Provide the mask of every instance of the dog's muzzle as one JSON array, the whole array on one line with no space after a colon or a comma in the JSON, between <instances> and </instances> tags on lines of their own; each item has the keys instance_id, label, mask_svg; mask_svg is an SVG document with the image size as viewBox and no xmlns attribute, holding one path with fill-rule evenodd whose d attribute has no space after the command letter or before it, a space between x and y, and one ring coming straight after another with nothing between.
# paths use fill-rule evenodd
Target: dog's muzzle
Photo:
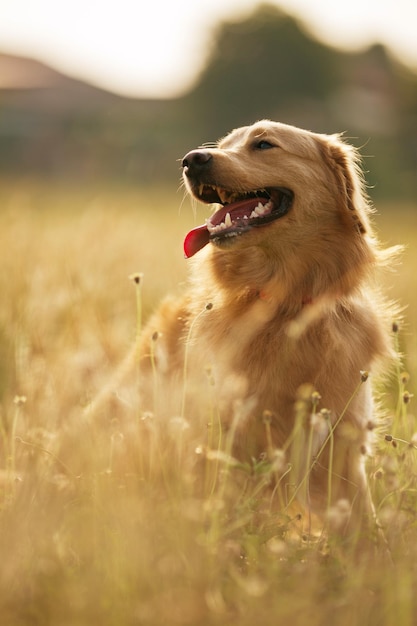
<instances>
[{"instance_id":1,"label":"dog's muzzle","mask_svg":"<svg viewBox=\"0 0 417 626\"><path fill-rule=\"evenodd\" d=\"M244 191L238 191L221 187L215 183L212 168L214 157L212 151L199 149L188 152L182 160L183 174L193 195L202 202L219 204L221 205L203 225L195 228L188 233L184 242L184 253L187 258L192 256L210 242L220 246L231 242L238 236L250 231L254 227L263 226L284 216L290 209L293 199L293 191L283 187L266 188Z\"/></svg>"}]
</instances>

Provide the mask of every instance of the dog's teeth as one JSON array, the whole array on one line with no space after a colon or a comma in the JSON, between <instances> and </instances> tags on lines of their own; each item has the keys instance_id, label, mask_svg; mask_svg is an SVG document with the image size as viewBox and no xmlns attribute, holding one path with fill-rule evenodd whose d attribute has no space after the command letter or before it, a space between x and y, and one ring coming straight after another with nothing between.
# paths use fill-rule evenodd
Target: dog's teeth
<instances>
[{"instance_id":1,"label":"dog's teeth","mask_svg":"<svg viewBox=\"0 0 417 626\"><path fill-rule=\"evenodd\" d=\"M220 199L222 203L224 203L228 201L228 198L230 194L226 190L217 188L215 188Z\"/></svg>"},{"instance_id":2,"label":"dog's teeth","mask_svg":"<svg viewBox=\"0 0 417 626\"><path fill-rule=\"evenodd\" d=\"M223 222L217 225L213 225L209 218L205 220L206 225L209 232L211 234L218 232L225 229L226 227L225 223Z\"/></svg>"},{"instance_id":3,"label":"dog's teeth","mask_svg":"<svg viewBox=\"0 0 417 626\"><path fill-rule=\"evenodd\" d=\"M252 219L264 216L265 214L269 213L272 207L271 203L269 202L263 205L261 201L258 204L253 210L249 217L250 218Z\"/></svg>"},{"instance_id":4,"label":"dog's teeth","mask_svg":"<svg viewBox=\"0 0 417 626\"><path fill-rule=\"evenodd\" d=\"M272 203L270 202L263 204L260 200L257 206L253 209L250 215L244 215L240 217L237 217L235 222L232 219L230 212L227 212L224 217L224 221L216 225L212 224L210 218L206 219L205 223L210 234L220 233L221 232L232 227L234 223L237 223L243 220L256 219L261 217L268 213L272 207Z\"/></svg>"}]
</instances>

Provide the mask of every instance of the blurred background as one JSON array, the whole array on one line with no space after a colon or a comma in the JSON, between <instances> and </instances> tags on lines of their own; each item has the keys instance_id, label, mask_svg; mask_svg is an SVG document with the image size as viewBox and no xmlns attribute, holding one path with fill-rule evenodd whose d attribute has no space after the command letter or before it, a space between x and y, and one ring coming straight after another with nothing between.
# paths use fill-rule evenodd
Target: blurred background
<instances>
[{"instance_id":1,"label":"blurred background","mask_svg":"<svg viewBox=\"0 0 417 626\"><path fill-rule=\"evenodd\" d=\"M117 624L265 624L319 625L415 625L417 486L415 401L410 392L417 377L417 0L278 0L266 4L245 0L0 0L0 555L0 623L9 626L60 624L113 626ZM187 151L205 142L213 142L233 128L266 117L320 132L340 132L362 152L369 191L376 205L378 234L384 244L407 244L402 266L380 278L385 292L406 307L405 322L395 318L396 340L405 357L395 376L388 376L381 404L396 437L389 444L377 428L378 453L370 465L371 487L396 560L391 569L385 549L353 551L336 542L334 554L303 531L294 510L272 511L272 492L263 498L270 471L264 459L246 471L223 460L222 446L204 481L196 480L193 457L202 469L207 445L216 447L216 389L207 376L206 425L195 448L194 431L182 416L167 421L143 412L137 398L135 337L163 295L181 288L189 266L182 253L184 233L206 217L208 208L192 206L180 186L180 159ZM284 478L288 495L299 490ZM228 451L232 428L221 443Z\"/></svg>"},{"instance_id":2,"label":"blurred background","mask_svg":"<svg viewBox=\"0 0 417 626\"><path fill-rule=\"evenodd\" d=\"M347 7L329 0L283 0L262 5L253 0L153 1L149 3L126 0L89 0L58 3L48 0L8 0L2 3L0 29L0 176L37 177L81 183L108 181L138 185L177 184L180 175L178 159L191 148L208 141L214 141L233 128L266 117L321 132L344 132L347 139L360 148L365 160L366 175L373 199L413 201L417 190L417 40L415 33L417 6L414 0L350 0Z\"/></svg>"}]
</instances>

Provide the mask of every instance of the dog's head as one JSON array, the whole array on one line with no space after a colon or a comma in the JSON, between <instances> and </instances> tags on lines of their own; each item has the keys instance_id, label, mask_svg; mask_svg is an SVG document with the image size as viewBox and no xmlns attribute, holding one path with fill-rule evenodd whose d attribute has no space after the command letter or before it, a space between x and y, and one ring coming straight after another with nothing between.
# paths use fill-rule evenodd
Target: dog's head
<instances>
[{"instance_id":1,"label":"dog's head","mask_svg":"<svg viewBox=\"0 0 417 626\"><path fill-rule=\"evenodd\" d=\"M204 225L193 229L187 236L184 244L185 256L191 257L207 244L214 246L218 252L226 254L230 262L230 254L241 256L242 250L255 247L263 251L271 271L287 271L288 264L299 269L298 278L309 275L314 266L317 276L322 271L327 259L327 267L334 266L332 283L339 278L335 275L345 273L355 265L373 261L370 227L368 219L369 208L363 192L357 154L354 148L341 140L339 135L323 135L266 120L231 132L213 148L202 148L189 152L182 161L184 181L190 193L200 201L214 205L214 212Z\"/></svg>"}]
</instances>

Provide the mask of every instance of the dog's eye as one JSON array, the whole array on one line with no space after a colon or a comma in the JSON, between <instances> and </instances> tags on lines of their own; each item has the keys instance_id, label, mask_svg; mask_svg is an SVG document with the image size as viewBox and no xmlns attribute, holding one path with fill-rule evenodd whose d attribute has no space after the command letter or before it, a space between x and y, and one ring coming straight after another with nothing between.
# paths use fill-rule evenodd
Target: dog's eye
<instances>
[{"instance_id":1,"label":"dog's eye","mask_svg":"<svg viewBox=\"0 0 417 626\"><path fill-rule=\"evenodd\" d=\"M257 141L254 145L254 148L258 150L265 150L273 148L274 146L273 144L266 140L259 140L261 141Z\"/></svg>"}]
</instances>

